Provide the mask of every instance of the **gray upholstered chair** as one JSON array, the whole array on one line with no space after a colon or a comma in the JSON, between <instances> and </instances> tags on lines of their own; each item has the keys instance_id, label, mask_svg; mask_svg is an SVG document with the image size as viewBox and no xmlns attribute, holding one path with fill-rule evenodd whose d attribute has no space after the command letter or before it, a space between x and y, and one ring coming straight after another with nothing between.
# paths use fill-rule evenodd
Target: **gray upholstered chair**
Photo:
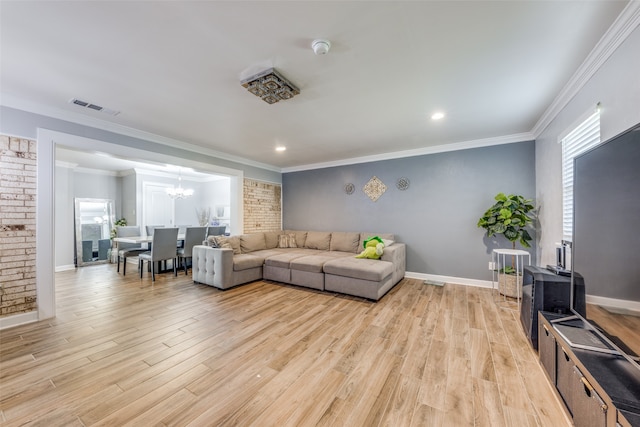
<instances>
[{"instance_id":1,"label":"gray upholstered chair","mask_svg":"<svg viewBox=\"0 0 640 427\"><path fill-rule=\"evenodd\" d=\"M172 260L174 275L177 276L177 250L176 245L178 233L178 228L156 228L153 233L151 250L143 253L138 256L139 260L140 276L142 279L143 273L144 261L148 261L151 266L152 281L155 281L155 268L154 264L161 261Z\"/></svg>"},{"instance_id":2,"label":"gray upholstered chair","mask_svg":"<svg viewBox=\"0 0 640 427\"><path fill-rule=\"evenodd\" d=\"M117 265L117 271L120 272L120 260L123 259L123 275L126 275L126 257L139 255L139 254L146 251L140 244L119 242L117 248L118 248ZM141 236L140 226L118 226L116 229L116 237L124 237Z\"/></svg>"},{"instance_id":3,"label":"gray upholstered chair","mask_svg":"<svg viewBox=\"0 0 640 427\"><path fill-rule=\"evenodd\" d=\"M207 227L207 232L206 237L211 236L224 235L226 230L226 226L211 226Z\"/></svg>"},{"instance_id":4,"label":"gray upholstered chair","mask_svg":"<svg viewBox=\"0 0 640 427\"><path fill-rule=\"evenodd\" d=\"M146 235L150 237L153 236L155 228L162 228L165 226L159 225L146 225L145 228L146 231Z\"/></svg>"},{"instance_id":5,"label":"gray upholstered chair","mask_svg":"<svg viewBox=\"0 0 640 427\"><path fill-rule=\"evenodd\" d=\"M192 257L192 252L193 246L202 244L203 240L207 238L206 237L207 227L188 227L186 229L183 247L178 249L177 253L178 259L182 261L182 265L185 271L185 275L189 274L188 273L188 269L187 260Z\"/></svg>"}]
</instances>

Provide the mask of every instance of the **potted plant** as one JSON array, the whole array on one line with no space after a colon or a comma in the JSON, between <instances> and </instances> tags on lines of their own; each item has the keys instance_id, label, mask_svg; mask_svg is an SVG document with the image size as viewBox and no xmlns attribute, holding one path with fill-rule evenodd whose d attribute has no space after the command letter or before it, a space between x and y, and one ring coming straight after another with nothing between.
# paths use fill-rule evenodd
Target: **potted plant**
<instances>
[{"instance_id":1,"label":"potted plant","mask_svg":"<svg viewBox=\"0 0 640 427\"><path fill-rule=\"evenodd\" d=\"M512 248L515 249L517 240L524 247L530 247L529 243L532 239L526 228L533 222L533 214L532 212L535 208L531 199L526 199L522 196L518 195L506 195L503 193L498 193L495 197L496 202L483 215L478 221L477 226L485 229L488 237L492 237L497 234L501 234L512 243ZM516 296L515 279L513 289L508 286L500 291L507 296ZM514 258L512 256L512 266L505 266L501 272L507 274L515 275Z\"/></svg>"},{"instance_id":2,"label":"potted plant","mask_svg":"<svg viewBox=\"0 0 640 427\"><path fill-rule=\"evenodd\" d=\"M110 236L111 240L116 237L117 233L117 227L120 226L126 226L127 224L127 220L124 218L120 218L122 219L119 219L114 222L114 225L110 232Z\"/></svg>"}]
</instances>

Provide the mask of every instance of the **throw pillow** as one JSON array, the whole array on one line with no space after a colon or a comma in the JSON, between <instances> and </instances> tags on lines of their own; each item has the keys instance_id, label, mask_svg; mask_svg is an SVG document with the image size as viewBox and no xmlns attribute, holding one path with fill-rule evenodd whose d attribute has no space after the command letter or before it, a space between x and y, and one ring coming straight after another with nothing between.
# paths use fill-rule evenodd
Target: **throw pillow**
<instances>
[{"instance_id":1,"label":"throw pillow","mask_svg":"<svg viewBox=\"0 0 640 427\"><path fill-rule=\"evenodd\" d=\"M208 236L207 240L208 244L208 246L212 247L217 248L219 247L216 238L216 236Z\"/></svg>"},{"instance_id":2,"label":"throw pillow","mask_svg":"<svg viewBox=\"0 0 640 427\"><path fill-rule=\"evenodd\" d=\"M293 234L283 234L279 236L278 244L278 248L297 248L295 235Z\"/></svg>"}]
</instances>

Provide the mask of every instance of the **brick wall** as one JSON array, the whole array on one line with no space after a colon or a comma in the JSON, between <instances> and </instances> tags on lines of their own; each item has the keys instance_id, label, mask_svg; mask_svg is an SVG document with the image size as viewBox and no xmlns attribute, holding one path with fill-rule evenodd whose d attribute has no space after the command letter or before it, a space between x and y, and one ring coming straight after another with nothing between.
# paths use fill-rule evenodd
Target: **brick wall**
<instances>
[{"instance_id":1,"label":"brick wall","mask_svg":"<svg viewBox=\"0 0 640 427\"><path fill-rule=\"evenodd\" d=\"M265 231L276 231L281 229L281 185L263 182L250 179L244 179L244 232L247 233Z\"/></svg>"},{"instance_id":2,"label":"brick wall","mask_svg":"<svg viewBox=\"0 0 640 427\"><path fill-rule=\"evenodd\" d=\"M32 311L36 309L36 285L35 272L36 236L36 141L0 135L0 316Z\"/></svg>"}]
</instances>

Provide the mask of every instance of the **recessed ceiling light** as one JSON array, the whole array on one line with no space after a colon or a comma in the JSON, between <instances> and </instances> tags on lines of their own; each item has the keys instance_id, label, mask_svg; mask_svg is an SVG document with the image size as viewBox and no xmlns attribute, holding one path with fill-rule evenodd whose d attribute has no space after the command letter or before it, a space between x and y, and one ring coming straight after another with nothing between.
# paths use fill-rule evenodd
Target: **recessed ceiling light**
<instances>
[{"instance_id":1,"label":"recessed ceiling light","mask_svg":"<svg viewBox=\"0 0 640 427\"><path fill-rule=\"evenodd\" d=\"M431 117L432 120L440 120L440 119L444 118L445 114L442 112L435 112Z\"/></svg>"},{"instance_id":2,"label":"recessed ceiling light","mask_svg":"<svg viewBox=\"0 0 640 427\"><path fill-rule=\"evenodd\" d=\"M284 146L279 146L275 148L276 151L281 152L285 151L286 149L286 147Z\"/></svg>"}]
</instances>

